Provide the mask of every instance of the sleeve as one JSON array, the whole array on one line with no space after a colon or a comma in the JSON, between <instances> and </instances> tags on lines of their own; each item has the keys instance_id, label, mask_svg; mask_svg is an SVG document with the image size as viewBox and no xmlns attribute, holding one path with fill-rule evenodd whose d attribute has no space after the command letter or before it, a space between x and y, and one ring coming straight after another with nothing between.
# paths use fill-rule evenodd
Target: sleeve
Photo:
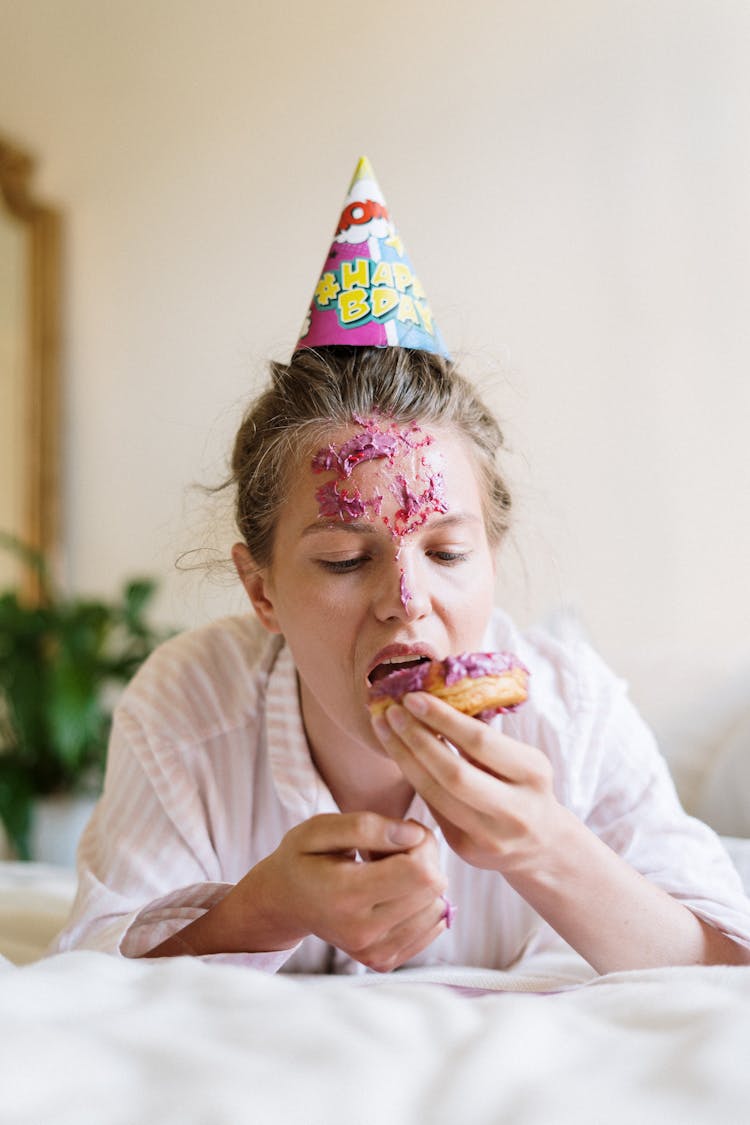
<instances>
[{"instance_id":1,"label":"sleeve","mask_svg":"<svg viewBox=\"0 0 750 1125\"><path fill-rule=\"evenodd\" d=\"M571 809L607 844L647 878L658 885L699 917L738 943L750 949L750 904L738 873L715 831L683 811L666 763L652 733L630 701L625 683L617 678L586 645L576 655L578 693L568 731L561 742L567 763L560 763L567 776L565 800Z\"/></svg>"},{"instance_id":2,"label":"sleeve","mask_svg":"<svg viewBox=\"0 0 750 1125\"><path fill-rule=\"evenodd\" d=\"M110 744L104 791L84 834L78 851L78 889L69 920L48 953L56 953L76 949L89 949L137 958L206 912L230 891L233 884L222 879L219 861L213 848L203 806L194 783L174 746L152 747L135 717L122 707L116 712ZM239 963L275 973L294 952L294 948L260 953L208 955L205 960Z\"/></svg>"}]
</instances>

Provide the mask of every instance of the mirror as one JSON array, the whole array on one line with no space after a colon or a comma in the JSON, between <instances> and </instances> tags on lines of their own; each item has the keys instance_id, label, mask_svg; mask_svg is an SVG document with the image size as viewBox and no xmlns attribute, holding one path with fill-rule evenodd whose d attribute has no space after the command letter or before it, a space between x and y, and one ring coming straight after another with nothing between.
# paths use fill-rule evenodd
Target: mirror
<instances>
[{"instance_id":1,"label":"mirror","mask_svg":"<svg viewBox=\"0 0 750 1125\"><path fill-rule=\"evenodd\" d=\"M30 190L34 163L30 156L0 136L0 528L50 557L55 550L58 528L58 489L59 267L59 215L34 199ZM7 551L0 551L0 589L18 585L28 597L38 596L38 584Z\"/></svg>"}]
</instances>

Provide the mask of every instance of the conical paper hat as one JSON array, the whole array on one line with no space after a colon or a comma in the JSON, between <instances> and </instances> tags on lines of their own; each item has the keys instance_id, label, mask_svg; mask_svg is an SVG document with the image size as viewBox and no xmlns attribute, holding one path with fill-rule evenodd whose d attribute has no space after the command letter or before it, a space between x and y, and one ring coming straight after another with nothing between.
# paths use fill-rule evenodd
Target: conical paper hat
<instances>
[{"instance_id":1,"label":"conical paper hat","mask_svg":"<svg viewBox=\"0 0 750 1125\"><path fill-rule=\"evenodd\" d=\"M434 322L425 294L390 216L369 160L363 156L357 165L331 245L295 350L333 345L376 346L380 347L397 346L449 356L443 340Z\"/></svg>"}]
</instances>

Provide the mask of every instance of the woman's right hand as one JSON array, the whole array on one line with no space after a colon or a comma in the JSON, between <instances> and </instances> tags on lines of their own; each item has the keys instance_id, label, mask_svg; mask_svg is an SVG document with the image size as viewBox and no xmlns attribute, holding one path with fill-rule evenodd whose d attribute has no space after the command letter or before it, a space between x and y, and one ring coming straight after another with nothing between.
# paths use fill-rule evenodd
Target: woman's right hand
<instances>
[{"instance_id":1,"label":"woman's right hand","mask_svg":"<svg viewBox=\"0 0 750 1125\"><path fill-rule=\"evenodd\" d=\"M438 865L438 851L434 833L416 822L394 820L369 812L318 815L289 830L276 850L246 875L219 906L231 907L234 923L233 947L252 952L288 948L312 933L373 970L384 972L400 966L430 944L444 929L446 881ZM356 854L378 858L363 863Z\"/></svg>"}]
</instances>

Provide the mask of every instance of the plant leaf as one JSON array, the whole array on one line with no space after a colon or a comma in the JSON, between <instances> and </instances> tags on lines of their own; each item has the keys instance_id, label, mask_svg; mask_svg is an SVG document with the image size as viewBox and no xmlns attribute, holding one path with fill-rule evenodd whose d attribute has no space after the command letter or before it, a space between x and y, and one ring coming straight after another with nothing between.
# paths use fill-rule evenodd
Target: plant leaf
<instances>
[{"instance_id":1,"label":"plant leaf","mask_svg":"<svg viewBox=\"0 0 750 1125\"><path fill-rule=\"evenodd\" d=\"M25 860L29 859L29 841L33 795L33 790L25 768L5 755L0 758L0 816L8 838L19 858Z\"/></svg>"}]
</instances>

